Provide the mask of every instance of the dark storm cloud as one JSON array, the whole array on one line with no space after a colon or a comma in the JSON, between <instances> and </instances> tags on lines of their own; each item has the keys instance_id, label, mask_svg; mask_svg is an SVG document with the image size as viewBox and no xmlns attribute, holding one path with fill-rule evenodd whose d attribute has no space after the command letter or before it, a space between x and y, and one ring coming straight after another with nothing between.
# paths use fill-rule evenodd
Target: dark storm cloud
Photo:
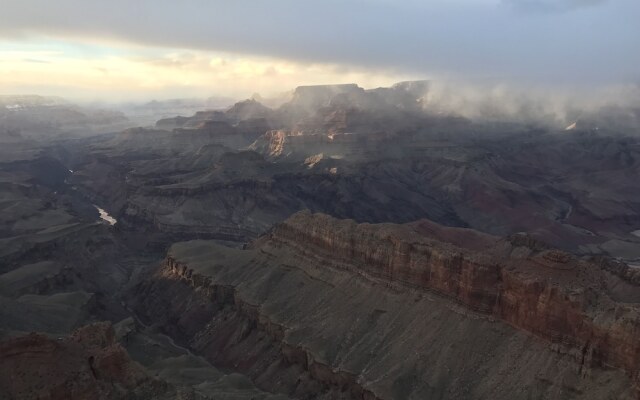
<instances>
[{"instance_id":1,"label":"dark storm cloud","mask_svg":"<svg viewBox=\"0 0 640 400\"><path fill-rule=\"evenodd\" d=\"M406 72L482 79L577 82L616 82L637 81L640 62L640 2L636 0L599 1L595 0L460 0L421 2L417 1L363 0L342 1L330 0L313 2L295 0L253 1L248 0L220 1L193 0L180 2L165 0L111 1L43 0L19 1L9 0L4 2L0 16L0 36L12 38L36 34L60 37L118 40L156 46L213 50L281 57L301 61L330 62L388 68ZM563 12L525 12L528 11L567 11Z\"/></svg>"}]
</instances>

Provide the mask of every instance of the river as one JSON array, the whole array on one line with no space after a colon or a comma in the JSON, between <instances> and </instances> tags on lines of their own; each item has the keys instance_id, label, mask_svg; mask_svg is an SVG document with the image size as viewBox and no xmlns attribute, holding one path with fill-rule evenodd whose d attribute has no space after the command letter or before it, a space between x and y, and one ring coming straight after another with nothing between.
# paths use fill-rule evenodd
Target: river
<instances>
[{"instance_id":1,"label":"river","mask_svg":"<svg viewBox=\"0 0 640 400\"><path fill-rule=\"evenodd\" d=\"M111 216L103 209L94 204L94 206L99 212L99 214L100 218L106 222L111 225L115 225L117 222L117 220Z\"/></svg>"}]
</instances>

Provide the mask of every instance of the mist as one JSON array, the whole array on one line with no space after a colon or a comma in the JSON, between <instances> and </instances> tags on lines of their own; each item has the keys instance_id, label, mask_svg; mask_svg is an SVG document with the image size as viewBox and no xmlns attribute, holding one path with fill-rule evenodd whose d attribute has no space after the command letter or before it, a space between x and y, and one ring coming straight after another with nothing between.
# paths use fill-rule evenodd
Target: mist
<instances>
[{"instance_id":1,"label":"mist","mask_svg":"<svg viewBox=\"0 0 640 400\"><path fill-rule=\"evenodd\" d=\"M519 84L500 82L485 83L457 81L436 81L430 82L429 91L425 94L423 103L426 110L450 114L456 114L474 120L498 120L564 126L573 123L584 115L596 113L606 108L637 109L640 104L640 86L634 84L599 86L543 85Z\"/></svg>"}]
</instances>

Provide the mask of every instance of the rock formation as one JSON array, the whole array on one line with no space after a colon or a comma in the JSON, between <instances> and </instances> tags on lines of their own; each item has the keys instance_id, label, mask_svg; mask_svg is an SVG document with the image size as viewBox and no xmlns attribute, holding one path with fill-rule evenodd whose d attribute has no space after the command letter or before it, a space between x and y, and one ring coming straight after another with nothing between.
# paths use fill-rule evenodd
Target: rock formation
<instances>
[{"instance_id":1,"label":"rock formation","mask_svg":"<svg viewBox=\"0 0 640 400\"><path fill-rule=\"evenodd\" d=\"M168 387L167 383L149 377L141 366L130 359L125 349L116 342L113 327L107 323L99 323L80 328L69 337L49 338L43 334L33 333L25 336L8 339L0 342L0 369L7 372L0 374L0 397L10 399L29 399L33 398L55 400L158 398L166 394Z\"/></svg>"},{"instance_id":2,"label":"rock formation","mask_svg":"<svg viewBox=\"0 0 640 400\"><path fill-rule=\"evenodd\" d=\"M88 137L85 132L69 131L65 119L78 127L87 122L95 133L122 123L117 115L90 114L69 104L40 104L42 99L25 97L0 109L0 365L0 397L142 398L151 397L260 399L305 398L332 399L637 399L639 378L640 228L640 141L628 127L638 121L636 111L614 108L581 116L572 131L545 121L461 117L424 102L429 82L403 82L391 87L366 90L354 85L299 87L271 109L252 99L224 108L227 103L188 101L151 102L145 107L161 118L154 128L134 128ZM119 344L109 339L108 328L86 328L69 337L76 328L106 319L117 325ZM100 223L96 206L119 221L113 227ZM70 366L58 372L55 358Z\"/></svg>"},{"instance_id":3,"label":"rock formation","mask_svg":"<svg viewBox=\"0 0 640 400\"><path fill-rule=\"evenodd\" d=\"M598 398L606 393L594 388L608 378L607 395L631 399L637 395L639 345L637 334L639 319L637 306L613 298L621 294L609 288L632 284L605 272L595 265L554 249L534 249L520 244L523 238L503 239L466 229L442 227L427 220L407 225L370 225L304 212L291 217L245 250L235 250L200 241L173 245L164 267L153 278L137 286L134 296L140 300L137 310L149 320L159 321L166 332L222 367L233 367L249 375L263 389L304 397L314 390L322 396L356 398L526 398L515 391L519 390L545 398Z\"/></svg>"}]
</instances>

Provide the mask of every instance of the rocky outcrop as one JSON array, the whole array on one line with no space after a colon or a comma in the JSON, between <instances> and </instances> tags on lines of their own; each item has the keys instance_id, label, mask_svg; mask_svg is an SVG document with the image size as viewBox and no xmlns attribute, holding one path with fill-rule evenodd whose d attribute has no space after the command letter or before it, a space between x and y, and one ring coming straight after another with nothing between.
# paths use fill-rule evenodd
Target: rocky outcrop
<instances>
[{"instance_id":1,"label":"rocky outcrop","mask_svg":"<svg viewBox=\"0 0 640 400\"><path fill-rule=\"evenodd\" d=\"M274 160L285 157L289 160L303 160L307 157L320 153L324 153L329 157L336 159L347 159L351 161L367 159L366 157L382 148L390 138L382 134L378 135L372 134L365 135L354 133L331 133L301 134L279 130L273 130L267 132L251 144L249 148L264 155L267 159Z\"/></svg>"},{"instance_id":2,"label":"rocky outcrop","mask_svg":"<svg viewBox=\"0 0 640 400\"><path fill-rule=\"evenodd\" d=\"M35 398L52 400L85 399L106 399L157 398L168 390L166 383L150 378L141 366L130 359L125 349L116 342L113 327L107 323L99 323L80 328L69 337L53 339L41 334L34 333L0 342L0 370L12 372L0 374L0 397L12 399L31 399Z\"/></svg>"},{"instance_id":3,"label":"rocky outcrop","mask_svg":"<svg viewBox=\"0 0 640 400\"><path fill-rule=\"evenodd\" d=\"M272 240L294 247L299 251L319 254L332 265L389 282L432 290L458 301L471 309L492 315L514 326L554 342L569 346L575 353L579 362L588 366L611 366L625 369L640 384L640 339L640 306L633 304L617 303L612 300L603 284L604 274L597 265L583 261L557 250L518 246L521 242L508 242L478 234L476 240L484 244L482 251L465 248L465 242L455 245L437 240L440 235L420 236L419 226L378 225L360 224L347 220L337 220L325 215L301 212L277 226L271 235ZM443 231L466 230L450 228L438 230Z\"/></svg>"},{"instance_id":4,"label":"rocky outcrop","mask_svg":"<svg viewBox=\"0 0 640 400\"><path fill-rule=\"evenodd\" d=\"M192 117L179 116L161 119L156 122L155 128L171 131L178 128L194 128L206 121L227 121L227 117L225 116L224 112L215 110L209 110L207 111L198 111Z\"/></svg>"},{"instance_id":5,"label":"rocky outcrop","mask_svg":"<svg viewBox=\"0 0 640 400\"><path fill-rule=\"evenodd\" d=\"M190 119L189 117L179 116L174 117L166 118L161 119L156 122L155 127L159 129L170 131L177 128L182 128Z\"/></svg>"},{"instance_id":6,"label":"rocky outcrop","mask_svg":"<svg viewBox=\"0 0 640 400\"><path fill-rule=\"evenodd\" d=\"M273 111L252 98L235 104L224 111L212 110L196 112L193 116L189 117L179 116L161 119L156 122L156 128L172 131L171 130L179 128L194 129L210 123L222 123L236 126L245 122L250 121L249 126L258 126L263 127L273 115ZM244 126L242 130L247 131L247 126ZM259 133L264 133L265 130Z\"/></svg>"},{"instance_id":7,"label":"rocky outcrop","mask_svg":"<svg viewBox=\"0 0 640 400\"><path fill-rule=\"evenodd\" d=\"M628 282L636 286L640 286L640 268L631 267L627 264L616 260L612 260L611 258L602 256L595 256L590 260L599 266L603 269L609 271L623 280Z\"/></svg>"},{"instance_id":8,"label":"rocky outcrop","mask_svg":"<svg viewBox=\"0 0 640 400\"><path fill-rule=\"evenodd\" d=\"M246 120L257 119L270 119L273 115L273 110L263 105L254 99L248 99L237 103L225 111L225 115L232 123L236 124Z\"/></svg>"},{"instance_id":9,"label":"rocky outcrop","mask_svg":"<svg viewBox=\"0 0 640 400\"><path fill-rule=\"evenodd\" d=\"M332 99L337 95L344 94L356 95L365 91L356 84L337 84L335 85L322 85L300 86L295 89L293 95L292 100L288 103L282 106L281 109L291 108L297 110L314 111L320 107L327 106Z\"/></svg>"},{"instance_id":10,"label":"rocky outcrop","mask_svg":"<svg viewBox=\"0 0 640 400\"><path fill-rule=\"evenodd\" d=\"M447 228L428 221L407 225L368 225L305 212L296 214L245 250L234 250L199 240L173 245L166 262L157 275L136 287L137 311L177 340L208 358L214 364L242 372L263 389L303 398L312 390L330 398L380 398L511 399L515 398L596 399L605 395L596 383L608 378L606 395L630 399L638 396L629 379L636 379L637 341L633 335L637 322L635 305L612 302L599 280L598 268L554 249L536 250L467 229Z\"/></svg>"}]
</instances>

